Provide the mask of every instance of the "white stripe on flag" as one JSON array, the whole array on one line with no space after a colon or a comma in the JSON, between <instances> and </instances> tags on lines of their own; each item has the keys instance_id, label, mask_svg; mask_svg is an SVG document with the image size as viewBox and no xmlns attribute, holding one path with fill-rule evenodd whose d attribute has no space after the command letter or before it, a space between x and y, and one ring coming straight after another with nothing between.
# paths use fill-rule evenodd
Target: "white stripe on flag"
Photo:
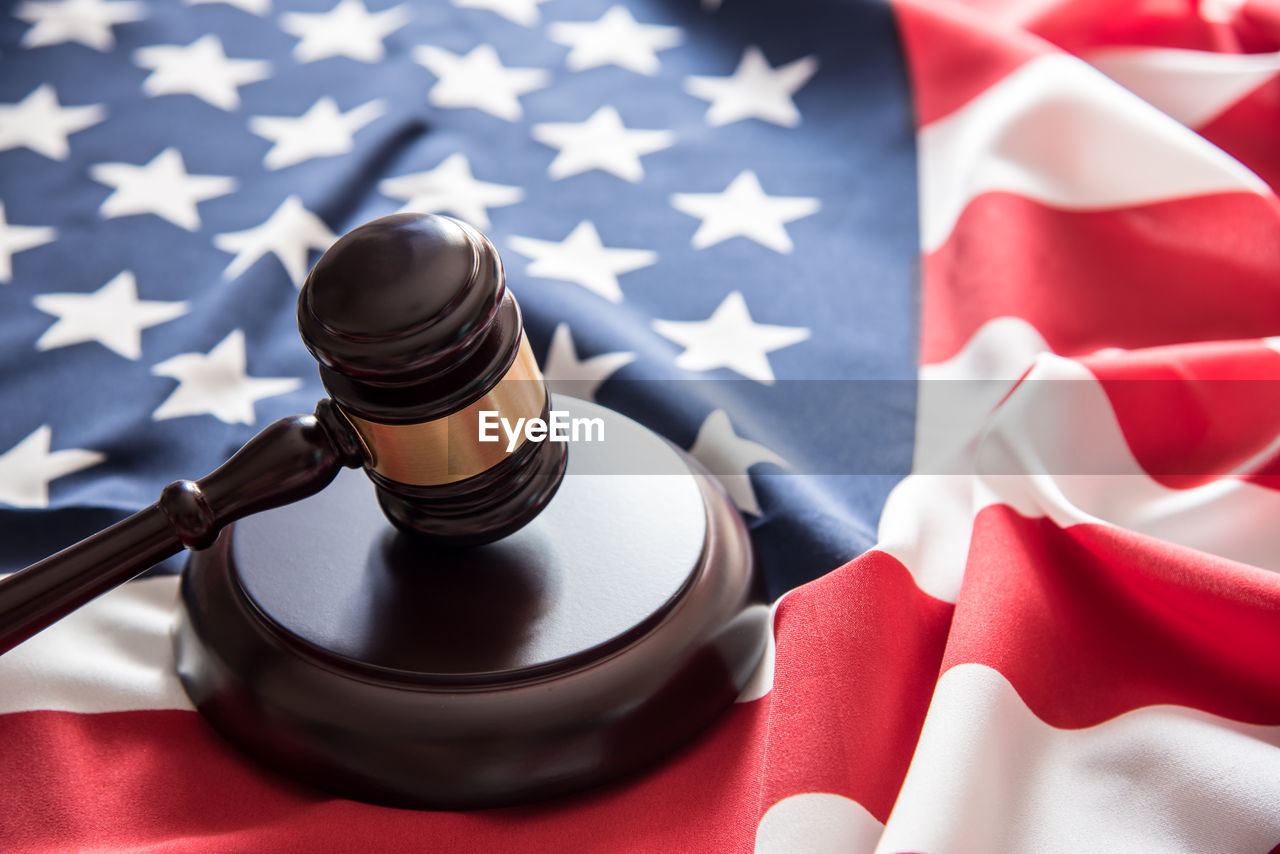
<instances>
[{"instance_id":1,"label":"white stripe on flag","mask_svg":"<svg viewBox=\"0 0 1280 854\"><path fill-rule=\"evenodd\" d=\"M1002 389L996 384L967 412L951 418L942 400L958 397L940 386L921 383L920 420L935 419L939 425L921 423L917 431L926 438L947 422L963 433L968 445L950 449L939 443L925 456L940 461L903 479L890 494L880 519L877 548L902 561L924 592L949 602L956 601L965 567L974 519L985 506L1002 503L1031 518L1048 517L1061 527L1084 523L1113 525L1241 562L1280 572L1280 545L1268 524L1242 524L1242 520L1280 518L1280 491L1226 476L1189 489L1171 489L1150 478L1133 455L1102 386L1088 369L1076 361L1041 352L1033 329L1014 319L1002 318L985 324L956 358L922 370L922 378L962 380L1012 376L1024 361L1034 365L1023 383L996 408L983 410Z\"/></svg>"},{"instance_id":2,"label":"white stripe on flag","mask_svg":"<svg viewBox=\"0 0 1280 854\"><path fill-rule=\"evenodd\" d=\"M1003 502L1026 516L1047 516L1061 527L1082 523L1110 524L1243 563L1280 571L1280 543L1264 520L1280 518L1280 492L1234 477L1221 477L1190 489L1170 489L1149 477L1132 454L1103 387L1086 367L1072 360L1045 354L996 413L978 451L975 463L988 496L980 499L982 505Z\"/></svg>"},{"instance_id":3,"label":"white stripe on flag","mask_svg":"<svg viewBox=\"0 0 1280 854\"><path fill-rule=\"evenodd\" d=\"M1230 54L1167 48L1117 48L1090 53L1084 58L1108 76L1185 125L1195 128L1208 124L1255 89L1280 73L1280 52L1264 54Z\"/></svg>"},{"instance_id":4,"label":"white stripe on flag","mask_svg":"<svg viewBox=\"0 0 1280 854\"><path fill-rule=\"evenodd\" d=\"M1198 195L1228 192L1270 193L1266 184L1238 161L1077 58L1053 52L1026 63L955 112L919 130L921 247L928 253L943 245L970 200L986 192L1009 192L1064 209L1086 210L1138 205Z\"/></svg>"},{"instance_id":5,"label":"white stripe on flag","mask_svg":"<svg viewBox=\"0 0 1280 854\"><path fill-rule=\"evenodd\" d=\"M175 673L170 635L176 605L178 578L174 575L129 582L95 600L0 657L0 714L24 711L49 710L89 713L158 709L192 709Z\"/></svg>"},{"instance_id":6,"label":"white stripe on flag","mask_svg":"<svg viewBox=\"0 0 1280 854\"><path fill-rule=\"evenodd\" d=\"M792 795L776 803L765 812L757 829L753 854L871 854L883 831L883 826L860 803L836 794L815 792Z\"/></svg>"},{"instance_id":7,"label":"white stripe on flag","mask_svg":"<svg viewBox=\"0 0 1280 854\"><path fill-rule=\"evenodd\" d=\"M940 678L914 759L877 852L927 851L936 854L980 852L1025 852L1073 854L1084 851L1135 852L1266 852L1280 836L1280 727L1251 726L1179 706L1146 706L1087 729L1061 730L1044 723L1024 704L1013 687L999 672L977 663L951 668Z\"/></svg>"}]
</instances>

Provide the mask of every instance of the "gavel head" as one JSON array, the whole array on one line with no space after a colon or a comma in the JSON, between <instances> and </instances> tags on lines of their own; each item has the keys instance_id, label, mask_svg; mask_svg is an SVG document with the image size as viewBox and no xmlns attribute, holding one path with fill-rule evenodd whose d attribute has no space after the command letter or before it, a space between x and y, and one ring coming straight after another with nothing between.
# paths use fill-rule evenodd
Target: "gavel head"
<instances>
[{"instance_id":1,"label":"gavel head","mask_svg":"<svg viewBox=\"0 0 1280 854\"><path fill-rule=\"evenodd\" d=\"M298 323L303 342L320 363L321 380L339 410L363 441L368 476L376 483L379 502L388 517L398 528L460 545L486 542L508 535L532 519L555 494L567 457L564 443L526 440L510 451L501 430L486 431L498 441L481 441L481 412L489 425L548 416L549 395L522 328L519 306L507 290L501 261L491 241L470 226L443 216L400 213L367 223L342 236L321 258L305 281L298 302Z\"/></svg>"}]
</instances>

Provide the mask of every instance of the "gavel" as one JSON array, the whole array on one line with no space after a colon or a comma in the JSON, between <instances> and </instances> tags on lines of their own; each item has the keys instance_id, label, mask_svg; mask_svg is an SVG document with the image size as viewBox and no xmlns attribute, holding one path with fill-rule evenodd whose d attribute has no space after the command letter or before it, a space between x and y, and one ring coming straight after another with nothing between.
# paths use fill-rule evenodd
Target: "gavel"
<instances>
[{"instance_id":1,"label":"gavel","mask_svg":"<svg viewBox=\"0 0 1280 854\"><path fill-rule=\"evenodd\" d=\"M329 395L311 415L287 417L268 426L211 475L166 486L155 504L40 562L0 580L0 653L8 650L85 603L187 547L193 551L184 569L174 637L175 667L195 707L230 741L269 767L340 794L395 805L451 808L515 803L569 792L632 772L668 754L707 725L741 691L763 650L767 624L746 526L714 479L671 443L610 409L547 392L493 243L471 226L443 216L400 213L360 226L337 241L314 266L298 297L298 327ZM513 436L511 442L484 440L483 419L548 422L561 409L601 422L600 446ZM362 467L367 479L341 470Z\"/></svg>"},{"instance_id":2,"label":"gavel","mask_svg":"<svg viewBox=\"0 0 1280 854\"><path fill-rule=\"evenodd\" d=\"M546 417L550 398L523 331L519 306L506 288L500 258L488 239L465 223L442 217L403 214L384 218L348 233L325 254L305 282L299 298L298 323L303 342L320 363L321 380L332 398L320 401L313 415L285 417L264 429L219 469L199 481L181 480L166 486L157 502L96 535L0 581L0 654L92 599L183 549L207 549L225 526L238 518L310 496L330 483L341 467L365 467L388 519L399 528L445 544L476 544L499 539L522 527L546 505L560 483L565 464L564 444L525 442L510 455L496 445L476 443L475 412L496 411L503 417Z\"/></svg>"}]
</instances>

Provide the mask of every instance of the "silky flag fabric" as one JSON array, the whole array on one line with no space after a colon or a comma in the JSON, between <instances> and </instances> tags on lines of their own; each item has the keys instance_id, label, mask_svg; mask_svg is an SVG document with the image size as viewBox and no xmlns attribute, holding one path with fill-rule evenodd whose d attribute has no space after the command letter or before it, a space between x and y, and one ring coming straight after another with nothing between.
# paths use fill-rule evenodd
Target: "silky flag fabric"
<instances>
[{"instance_id":1,"label":"silky flag fabric","mask_svg":"<svg viewBox=\"0 0 1280 854\"><path fill-rule=\"evenodd\" d=\"M1280 6L1272 2L1009 0L791 3L555 0L224 0L21 0L0 22L0 568L11 572L151 502L170 479L204 475L274 417L308 411L323 392L293 327L297 287L320 252L348 228L401 209L450 213L494 238L550 382L628 413L687 449L718 476L749 522L774 606L769 652L739 701L697 742L647 773L591 793L521 808L467 812L404 811L341 800L262 772L209 731L178 685L169 644L179 562L115 590L0 659L0 850L251 851L1270 852L1280 840L1280 204Z\"/></svg>"}]
</instances>

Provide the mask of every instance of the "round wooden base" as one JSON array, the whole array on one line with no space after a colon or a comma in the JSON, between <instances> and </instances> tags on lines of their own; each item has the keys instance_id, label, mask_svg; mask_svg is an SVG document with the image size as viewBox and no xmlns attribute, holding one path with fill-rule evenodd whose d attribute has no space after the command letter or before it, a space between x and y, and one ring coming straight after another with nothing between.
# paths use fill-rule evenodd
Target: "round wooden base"
<instances>
[{"instance_id":1,"label":"round wooden base","mask_svg":"<svg viewBox=\"0 0 1280 854\"><path fill-rule=\"evenodd\" d=\"M768 613L756 594L751 547L741 519L721 489L661 438L619 414L587 402L556 396L554 408L605 421L605 443L572 443L566 476L552 502L530 525L496 543L450 552L398 532L381 516L371 483L360 472L346 472L314 498L239 521L209 549L193 554L185 570L175 642L180 678L195 704L215 728L253 757L291 777L352 798L401 806L466 809L517 803L563 794L614 779L657 761L690 740L733 700L754 669L764 648Z\"/></svg>"}]
</instances>

